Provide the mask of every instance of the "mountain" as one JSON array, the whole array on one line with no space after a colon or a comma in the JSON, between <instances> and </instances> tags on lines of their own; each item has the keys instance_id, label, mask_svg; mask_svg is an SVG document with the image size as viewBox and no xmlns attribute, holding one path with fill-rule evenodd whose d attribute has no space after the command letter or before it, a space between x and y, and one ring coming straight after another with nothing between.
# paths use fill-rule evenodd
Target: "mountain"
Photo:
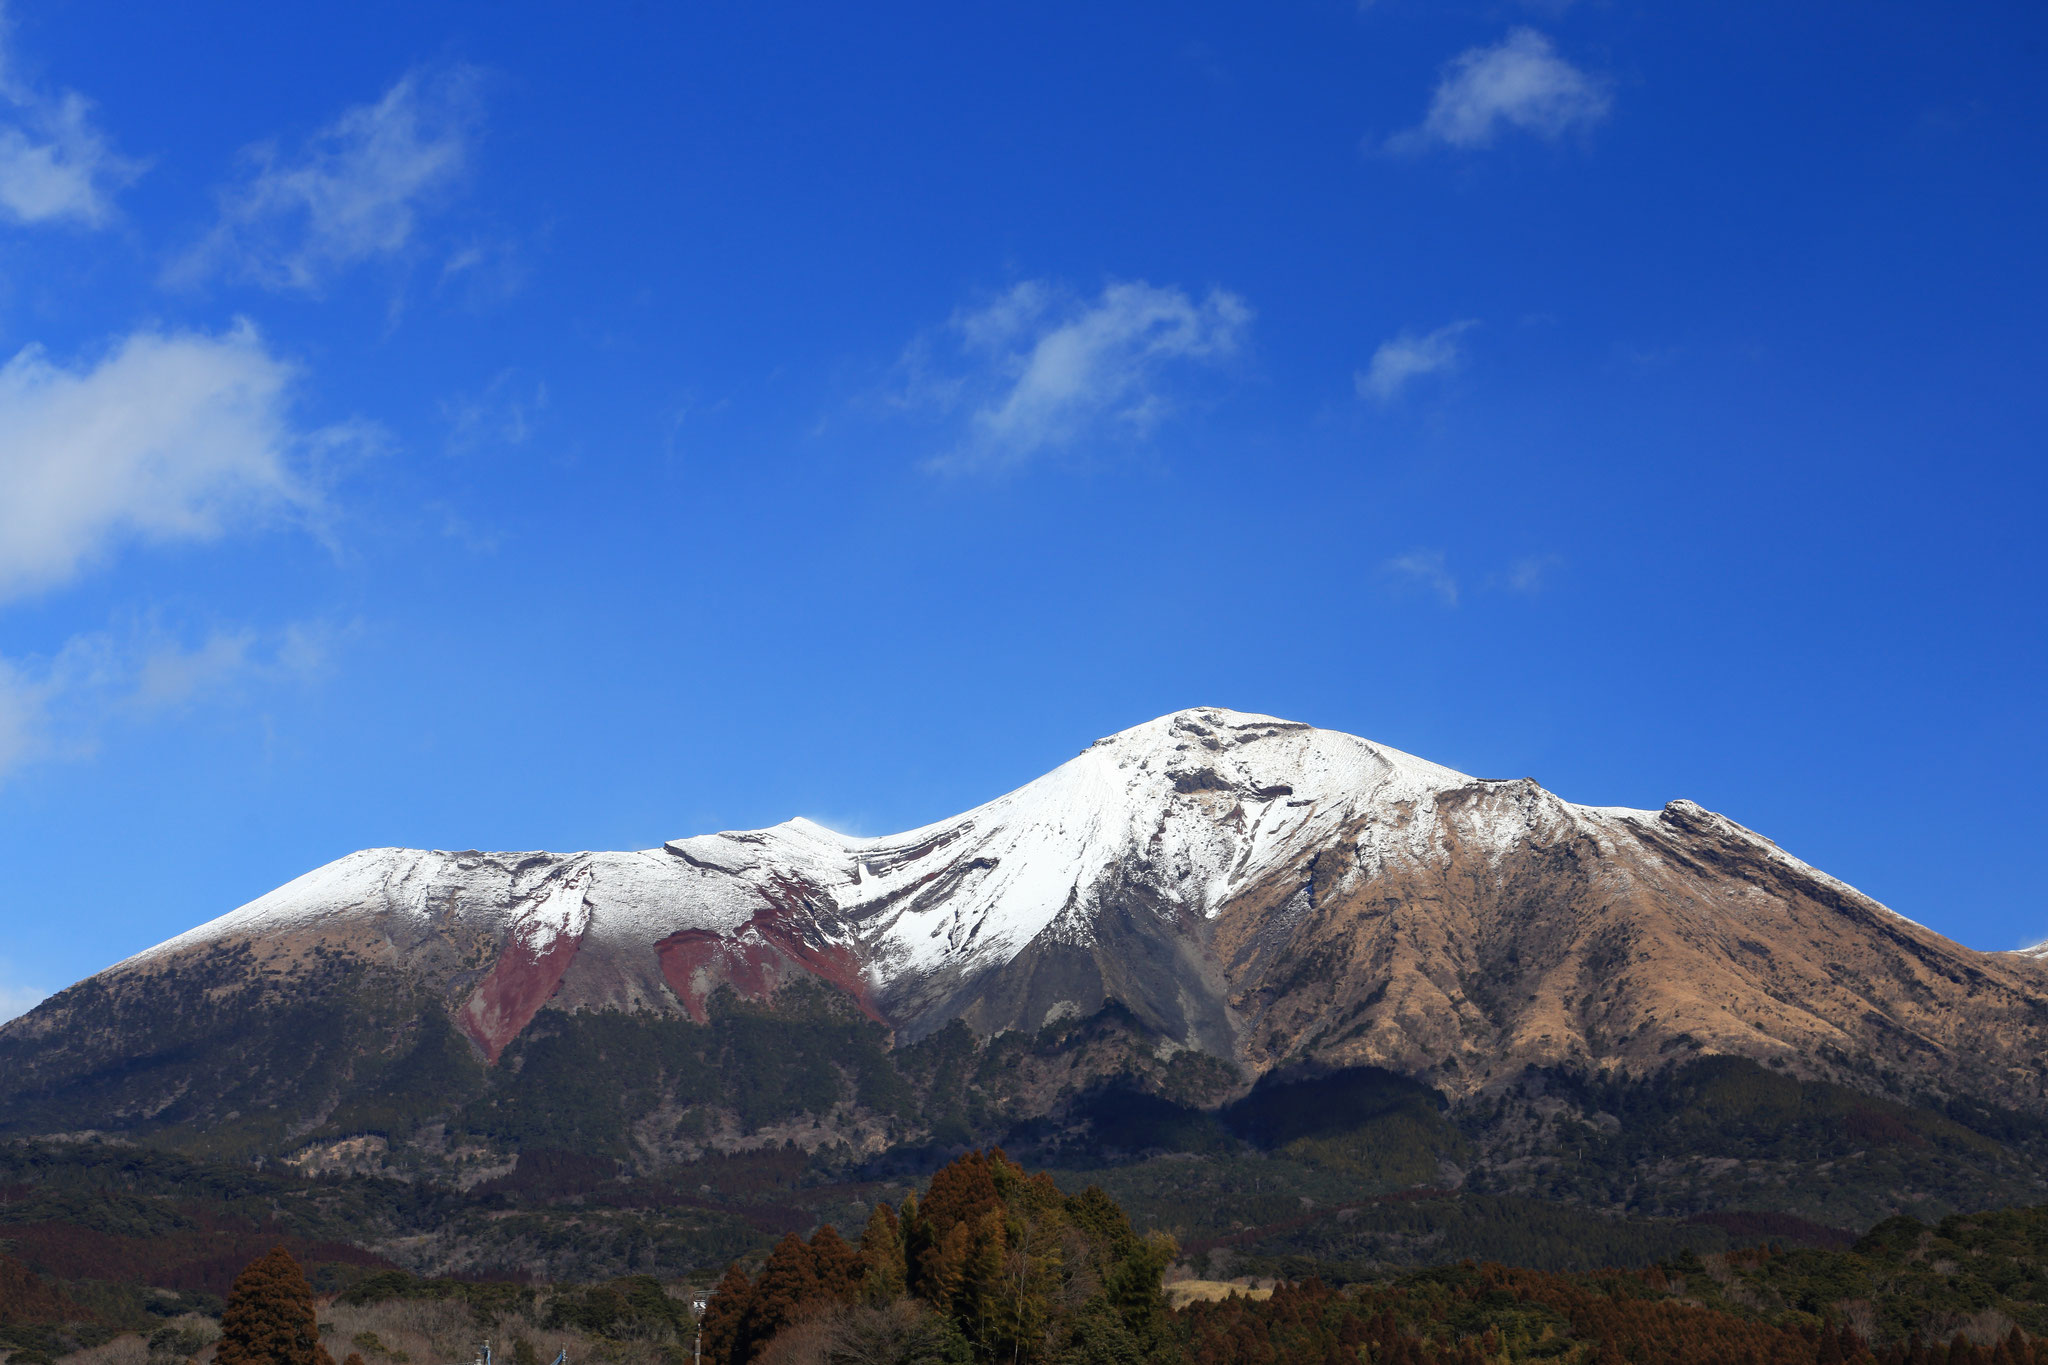
<instances>
[{"instance_id":1,"label":"mountain","mask_svg":"<svg viewBox=\"0 0 2048 1365\"><path fill-rule=\"evenodd\" d=\"M2033 1114L2048 1108L2039 1060L2048 1037L2048 967L2028 955L1975 952L1915 924L1728 819L1681 800L1655 811L1573 805L1528 780L1480 780L1353 736L1259 715L1202 707L1108 736L1039 780L956 817L888 838L849 838L807 821L677 839L658 849L619 853L359 851L102 972L0 1029L0 1131L219 1129L239 1124L257 1149L416 1120L534 1069L533 1049L572 1033L600 1051L594 1030L647 1027L687 1052L724 1009L810 1016L834 1001L836 1037L899 1052L967 1028L974 1037L1039 1037L1113 1010L1146 1040L1150 1068L1215 1059L1197 1090L1216 1102L1256 1081L1372 1066L1423 1082L1462 1104L1543 1069L1607 1078L1647 1077L1691 1056L1745 1057L1792 1077L1918 1100L1965 1101ZM677 1078L718 1089L730 1048L709 1072L668 1060L645 1114L718 1104ZM1047 1108L1106 1064L1077 1053L1010 1097L1011 1114ZM835 1114L888 1110L854 1062L832 1058L840 1079L804 1081Z\"/></svg>"}]
</instances>

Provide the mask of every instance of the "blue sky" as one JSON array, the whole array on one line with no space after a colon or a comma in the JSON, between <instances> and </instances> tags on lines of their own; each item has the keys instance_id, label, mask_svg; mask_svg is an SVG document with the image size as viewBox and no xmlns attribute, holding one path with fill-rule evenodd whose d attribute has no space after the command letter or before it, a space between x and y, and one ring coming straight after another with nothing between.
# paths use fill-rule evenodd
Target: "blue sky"
<instances>
[{"instance_id":1,"label":"blue sky","mask_svg":"<svg viewBox=\"0 0 2048 1365\"><path fill-rule=\"evenodd\" d=\"M0 84L0 1014L359 846L617 848L804 815L863 834L921 824L1029 780L1104 734L1181 706L1218 703L1350 730L1484 776L1533 776L1567 798L1610 805L1699 799L1966 944L2002 949L2048 936L2037 858L2048 830L2043 712L2048 13L2036 5L1493 3L745 5L212 5L207 10L8 0Z\"/></svg>"}]
</instances>

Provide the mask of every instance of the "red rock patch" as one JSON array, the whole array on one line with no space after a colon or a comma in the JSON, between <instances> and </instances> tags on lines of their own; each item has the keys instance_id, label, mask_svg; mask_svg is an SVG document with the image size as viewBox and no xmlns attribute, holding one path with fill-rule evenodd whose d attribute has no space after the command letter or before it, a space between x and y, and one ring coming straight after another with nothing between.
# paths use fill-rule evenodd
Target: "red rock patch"
<instances>
[{"instance_id":1,"label":"red rock patch","mask_svg":"<svg viewBox=\"0 0 2048 1365\"><path fill-rule=\"evenodd\" d=\"M457 1014L457 1024L494 1064L506 1046L525 1027L555 991L581 944L581 936L559 934L540 952L515 931L489 975L480 983Z\"/></svg>"},{"instance_id":2,"label":"red rock patch","mask_svg":"<svg viewBox=\"0 0 2048 1365\"><path fill-rule=\"evenodd\" d=\"M655 944L664 978L694 1020L708 1023L707 998L722 984L731 986L742 998L763 1002L797 972L815 977L846 993L867 1016L883 1024L889 1023L872 1002L859 958L852 948L823 940L804 887L778 878L764 893L768 903L731 936L700 929L681 930Z\"/></svg>"}]
</instances>

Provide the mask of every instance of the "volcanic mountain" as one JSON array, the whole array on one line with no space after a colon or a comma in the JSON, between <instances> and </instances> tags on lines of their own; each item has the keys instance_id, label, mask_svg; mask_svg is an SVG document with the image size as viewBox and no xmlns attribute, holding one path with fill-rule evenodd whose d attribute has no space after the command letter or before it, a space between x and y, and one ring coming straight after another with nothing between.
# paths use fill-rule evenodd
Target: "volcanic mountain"
<instances>
[{"instance_id":1,"label":"volcanic mountain","mask_svg":"<svg viewBox=\"0 0 2048 1365\"><path fill-rule=\"evenodd\" d=\"M1108 736L1039 780L956 817L888 838L850 838L800 818L765 830L699 835L640 852L502 853L378 849L355 853L109 969L0 1029L0 1111L49 1113L52 1096L101 1096L60 1107L77 1126L122 1127L185 1111L209 1084L240 1112L266 1102L253 1082L233 1080L241 1051L292 1008L348 993L325 1025L334 1085L423 1028L490 1068L538 1018L568 1014L707 1021L722 999L773 1005L795 986L828 991L908 1045L958 1019L983 1037L1089 1017L1113 1002L1171 1051L1223 1058L1247 1080L1269 1072L1377 1066L1423 1080L1454 1097L1482 1093L1535 1065L1631 1077L1698 1054L1736 1054L1805 1078L2043 1110L2048 972L2030 956L1975 952L1902 917L1736 823L1683 800L1656 811L1573 805L1528 780L1480 780L1360 738L1264 716L1202 707Z\"/></svg>"}]
</instances>

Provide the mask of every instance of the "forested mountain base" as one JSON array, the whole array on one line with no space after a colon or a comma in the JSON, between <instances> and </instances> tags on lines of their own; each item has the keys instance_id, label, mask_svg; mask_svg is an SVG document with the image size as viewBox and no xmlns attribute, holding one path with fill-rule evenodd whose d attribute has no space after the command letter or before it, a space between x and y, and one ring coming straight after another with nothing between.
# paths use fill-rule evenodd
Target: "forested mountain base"
<instances>
[{"instance_id":1,"label":"forested mountain base","mask_svg":"<svg viewBox=\"0 0 2048 1365\"><path fill-rule=\"evenodd\" d=\"M266 1237L281 1237L315 1264L366 1253L418 1274L517 1275L545 1282L714 1273L732 1259L827 1222L849 1227L972 1145L999 1144L1070 1192L1096 1184L1118 1199L1139 1231L1168 1233L1213 1273L1356 1281L1396 1268L1475 1258L1569 1271L1718 1252L1769 1236L1789 1245L1843 1245L1882 1218L2048 1201L2042 1123L1978 1105L1911 1103L1784 1075L1740 1058L1698 1058L1630 1083L1544 1071L1454 1107L1427 1085L1374 1068L1271 1076L1248 1090L1224 1062L1167 1046L1118 1009L992 1040L955 1026L905 1048L829 994L787 990L773 1011L722 997L707 1024L550 1013L487 1071L446 1048L408 1054L408 1083L375 1105L337 1090L326 1120L274 1152L248 1146L256 1128L164 1127L99 1139L0 1143L0 1226L71 1281L99 1278L93 1267L150 1264L180 1292L211 1285Z\"/></svg>"},{"instance_id":2,"label":"forested mountain base","mask_svg":"<svg viewBox=\"0 0 2048 1365\"><path fill-rule=\"evenodd\" d=\"M1931 1226L1903 1216L1883 1221L1846 1250L1760 1245L1704 1255L1685 1249L1640 1269L1561 1274L1473 1260L1418 1270L1384 1270L1341 1287L1318 1278L1282 1284L1266 1299L1232 1297L1169 1311L1160 1280L1176 1273L1171 1238L1141 1232L1114 1199L1095 1187L1071 1191L993 1151L974 1151L939 1169L921 1191L868 1206L859 1243L850 1245L829 1223L729 1265L703 1319L702 1346L710 1365L854 1365L858 1362L1042 1365L1195 1361L1205 1365L1511 1365L1515 1362L1662 1365L2048 1365L2048 1207L1951 1216ZM276 1177L226 1174L132 1151L129 1163L102 1162L96 1188L79 1175L18 1203L24 1182L7 1185L5 1211L37 1215L0 1226L0 1348L10 1365L43 1365L86 1348L79 1365L214 1365L225 1296L249 1244L280 1238L307 1264L321 1350L374 1365L450 1365L489 1335L507 1346L511 1365L537 1365L564 1349L576 1365L683 1365L699 1342L681 1282L641 1274L585 1286L415 1277L344 1241L319 1242L291 1229L293 1219L328 1218L335 1233L368 1208L334 1186L287 1218ZM82 1222L68 1225L45 1218L62 1204ZM113 1184L182 1194L116 1193ZM128 1230L86 1235L89 1221Z\"/></svg>"},{"instance_id":3,"label":"forested mountain base","mask_svg":"<svg viewBox=\"0 0 2048 1365\"><path fill-rule=\"evenodd\" d=\"M1735 1246L1768 1214L1777 1237L1826 1243L1901 1211L1923 1216L2048 1200L2048 1128L2034 1118L1950 1100L1895 1098L1787 1076L1741 1058L1692 1058L1637 1081L1538 1071L1453 1107L1430 1086L1374 1068L1271 1075L1249 1090L1228 1063L1169 1045L1121 1009L986 1039L958 1024L905 1047L833 993L796 985L766 1008L725 994L711 1000L709 1022L547 1011L489 1068L442 1028L386 1031L395 1052L373 1064L292 1052L321 1029L254 1030L269 1043L244 1058L253 1071L209 1108L194 1093L166 1107L148 1099L160 1077L149 1060L109 1065L85 1089L17 1087L3 1108L12 1131L74 1131L143 1106L105 1136L209 1161L337 1179L332 1198L378 1206L353 1232L413 1270L447 1273L516 1268L550 1281L643 1270L672 1275L719 1264L763 1238L853 1216L850 1205L917 1179L972 1145L998 1143L1072 1187L1098 1182L1125 1203L1135 1223L1201 1249L1228 1249L1265 1273L1303 1273L1302 1256L1352 1277L1378 1267L1501 1253L1538 1268L1569 1269ZM247 1025L227 1000L174 1015L200 1030ZM565 1209L582 1225L606 1224L604 1237L558 1235ZM166 1057L205 1039L164 1037Z\"/></svg>"}]
</instances>

